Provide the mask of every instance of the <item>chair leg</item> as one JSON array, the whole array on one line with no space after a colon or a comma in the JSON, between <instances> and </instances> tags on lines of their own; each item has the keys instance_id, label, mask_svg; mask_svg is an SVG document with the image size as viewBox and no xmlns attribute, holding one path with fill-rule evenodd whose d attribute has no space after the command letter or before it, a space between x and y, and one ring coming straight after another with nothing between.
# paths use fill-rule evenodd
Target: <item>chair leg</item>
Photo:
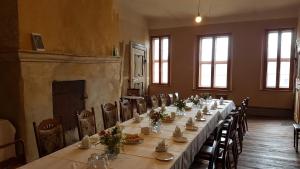
<instances>
[{"instance_id":1,"label":"chair leg","mask_svg":"<svg viewBox=\"0 0 300 169\"><path fill-rule=\"evenodd\" d=\"M240 152L237 154L241 154L242 152L242 151L243 143L242 145L243 139L243 135L241 130L243 129L239 128L238 131L238 138L239 142Z\"/></svg>"},{"instance_id":2,"label":"chair leg","mask_svg":"<svg viewBox=\"0 0 300 169\"><path fill-rule=\"evenodd\" d=\"M296 141L295 139L296 143L296 152L298 152L298 143L299 137L299 133L300 132L296 131Z\"/></svg>"},{"instance_id":3,"label":"chair leg","mask_svg":"<svg viewBox=\"0 0 300 169\"><path fill-rule=\"evenodd\" d=\"M247 116L245 116L245 119L246 131L248 131L248 125L247 120Z\"/></svg>"},{"instance_id":4,"label":"chair leg","mask_svg":"<svg viewBox=\"0 0 300 169\"><path fill-rule=\"evenodd\" d=\"M294 128L294 135L293 140L294 138L293 142L294 144L293 144L295 148L295 137L296 132Z\"/></svg>"},{"instance_id":5,"label":"chair leg","mask_svg":"<svg viewBox=\"0 0 300 169\"><path fill-rule=\"evenodd\" d=\"M226 166L227 169L231 169L231 163L230 156L231 155L227 154L227 160L225 160Z\"/></svg>"}]
</instances>

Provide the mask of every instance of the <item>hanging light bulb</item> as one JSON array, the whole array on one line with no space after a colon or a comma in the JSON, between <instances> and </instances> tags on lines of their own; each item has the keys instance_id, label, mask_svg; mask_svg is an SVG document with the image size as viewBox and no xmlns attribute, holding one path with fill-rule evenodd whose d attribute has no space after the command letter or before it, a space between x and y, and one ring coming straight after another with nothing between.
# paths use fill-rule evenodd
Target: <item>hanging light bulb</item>
<instances>
[{"instance_id":1,"label":"hanging light bulb","mask_svg":"<svg viewBox=\"0 0 300 169\"><path fill-rule=\"evenodd\" d=\"M195 18L195 22L197 23L201 23L202 19L202 16L200 14L200 0L198 2L198 14Z\"/></svg>"},{"instance_id":2,"label":"hanging light bulb","mask_svg":"<svg viewBox=\"0 0 300 169\"><path fill-rule=\"evenodd\" d=\"M203 18L199 15L195 17L195 22L197 23L201 23L202 19Z\"/></svg>"}]
</instances>

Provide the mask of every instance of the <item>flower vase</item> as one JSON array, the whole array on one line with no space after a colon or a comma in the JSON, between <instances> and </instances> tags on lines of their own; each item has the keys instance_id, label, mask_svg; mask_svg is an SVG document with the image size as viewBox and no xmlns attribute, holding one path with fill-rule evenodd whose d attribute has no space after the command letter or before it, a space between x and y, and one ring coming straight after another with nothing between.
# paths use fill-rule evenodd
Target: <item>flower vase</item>
<instances>
[{"instance_id":1,"label":"flower vase","mask_svg":"<svg viewBox=\"0 0 300 169\"><path fill-rule=\"evenodd\" d=\"M178 116L182 116L185 115L184 109L183 108L179 109L181 108L177 108L177 114Z\"/></svg>"},{"instance_id":2,"label":"flower vase","mask_svg":"<svg viewBox=\"0 0 300 169\"><path fill-rule=\"evenodd\" d=\"M152 122L152 131L155 133L159 133L161 129L161 122L159 121L155 122Z\"/></svg>"},{"instance_id":3,"label":"flower vase","mask_svg":"<svg viewBox=\"0 0 300 169\"><path fill-rule=\"evenodd\" d=\"M107 155L110 160L117 158L117 157L120 152L120 145L116 144L114 145L109 145L106 147L106 151L105 151Z\"/></svg>"}]
</instances>

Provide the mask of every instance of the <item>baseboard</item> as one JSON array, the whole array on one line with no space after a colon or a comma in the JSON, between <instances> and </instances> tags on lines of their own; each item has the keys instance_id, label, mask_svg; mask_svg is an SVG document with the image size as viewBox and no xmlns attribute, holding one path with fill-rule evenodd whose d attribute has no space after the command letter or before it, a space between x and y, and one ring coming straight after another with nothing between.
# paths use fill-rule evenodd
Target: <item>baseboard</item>
<instances>
[{"instance_id":1,"label":"baseboard","mask_svg":"<svg viewBox=\"0 0 300 169\"><path fill-rule=\"evenodd\" d=\"M249 107L247 111L247 115L251 116L272 117L276 117L289 118L293 119L293 110L289 109L272 108L258 107Z\"/></svg>"}]
</instances>

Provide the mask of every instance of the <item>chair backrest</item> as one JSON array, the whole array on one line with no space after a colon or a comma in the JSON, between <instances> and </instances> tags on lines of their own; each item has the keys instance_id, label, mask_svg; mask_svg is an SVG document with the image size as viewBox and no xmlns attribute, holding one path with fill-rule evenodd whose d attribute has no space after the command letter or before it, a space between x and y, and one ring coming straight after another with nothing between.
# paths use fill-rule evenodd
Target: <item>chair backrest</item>
<instances>
[{"instance_id":1,"label":"chair backrest","mask_svg":"<svg viewBox=\"0 0 300 169\"><path fill-rule=\"evenodd\" d=\"M81 139L86 135L90 136L96 134L97 130L95 116L94 108L92 106L91 111L87 110L82 110L82 111L77 113L78 132L80 138Z\"/></svg>"},{"instance_id":2,"label":"chair backrest","mask_svg":"<svg viewBox=\"0 0 300 169\"><path fill-rule=\"evenodd\" d=\"M141 99L137 100L137 109L139 114L142 114L147 113L147 105L145 99Z\"/></svg>"},{"instance_id":3,"label":"chair backrest","mask_svg":"<svg viewBox=\"0 0 300 169\"><path fill-rule=\"evenodd\" d=\"M118 118L118 112L117 103L115 102L114 104L110 103L104 104L106 105L101 104L102 113L104 126L105 129L115 126L116 122L117 124Z\"/></svg>"},{"instance_id":4,"label":"chair backrest","mask_svg":"<svg viewBox=\"0 0 300 169\"><path fill-rule=\"evenodd\" d=\"M250 97L246 97L243 101L244 101L246 107L248 108L249 103L250 99Z\"/></svg>"},{"instance_id":5,"label":"chair backrest","mask_svg":"<svg viewBox=\"0 0 300 169\"><path fill-rule=\"evenodd\" d=\"M233 120L233 117L228 118L230 119L225 119L224 122L222 130L226 130L227 131L225 135L222 136L225 138L224 145L224 153L222 155L224 156L221 158L226 159L226 154L228 151L229 140L230 138L231 133L230 133ZM219 135L219 140L221 140L222 133L220 137ZM224 124L227 123L226 127L225 128Z\"/></svg>"},{"instance_id":6,"label":"chair backrest","mask_svg":"<svg viewBox=\"0 0 300 169\"><path fill-rule=\"evenodd\" d=\"M174 102L179 100L180 98L179 97L179 93L177 92L175 92L173 96L174 96Z\"/></svg>"},{"instance_id":7,"label":"chair backrest","mask_svg":"<svg viewBox=\"0 0 300 169\"><path fill-rule=\"evenodd\" d=\"M159 106L159 102L156 95L152 95L151 98L152 109L153 108L158 108Z\"/></svg>"},{"instance_id":8,"label":"chair backrest","mask_svg":"<svg viewBox=\"0 0 300 169\"><path fill-rule=\"evenodd\" d=\"M122 122L126 121L132 118L133 116L132 108L131 103L131 102L125 99L121 101L120 102L120 114Z\"/></svg>"},{"instance_id":9,"label":"chair backrest","mask_svg":"<svg viewBox=\"0 0 300 169\"><path fill-rule=\"evenodd\" d=\"M169 99L169 103L170 105L174 104L174 98L173 94L168 94Z\"/></svg>"},{"instance_id":10,"label":"chair backrest","mask_svg":"<svg viewBox=\"0 0 300 169\"><path fill-rule=\"evenodd\" d=\"M214 140L213 144L212 145L212 150L211 148L212 155L210 157L209 162L208 169L215 169L216 167L217 157L218 159L219 153L220 141L218 140Z\"/></svg>"},{"instance_id":11,"label":"chair backrest","mask_svg":"<svg viewBox=\"0 0 300 169\"><path fill-rule=\"evenodd\" d=\"M222 131L224 120L220 120L216 126L216 127L213 132L214 140L219 140L220 136L221 138L222 132Z\"/></svg>"},{"instance_id":12,"label":"chair backrest","mask_svg":"<svg viewBox=\"0 0 300 169\"><path fill-rule=\"evenodd\" d=\"M45 156L65 147L65 140L64 131L62 126L57 120L53 119L45 119L47 120L43 120L37 127L35 122L33 122L33 124L37 145L40 158L41 157Z\"/></svg>"},{"instance_id":13,"label":"chair backrest","mask_svg":"<svg viewBox=\"0 0 300 169\"><path fill-rule=\"evenodd\" d=\"M162 105L167 106L169 106L167 104L168 100L165 94L160 94L161 105L164 106Z\"/></svg>"},{"instance_id":14,"label":"chair backrest","mask_svg":"<svg viewBox=\"0 0 300 169\"><path fill-rule=\"evenodd\" d=\"M130 96L140 96L140 89L130 88L128 89L127 90L127 95Z\"/></svg>"}]
</instances>

